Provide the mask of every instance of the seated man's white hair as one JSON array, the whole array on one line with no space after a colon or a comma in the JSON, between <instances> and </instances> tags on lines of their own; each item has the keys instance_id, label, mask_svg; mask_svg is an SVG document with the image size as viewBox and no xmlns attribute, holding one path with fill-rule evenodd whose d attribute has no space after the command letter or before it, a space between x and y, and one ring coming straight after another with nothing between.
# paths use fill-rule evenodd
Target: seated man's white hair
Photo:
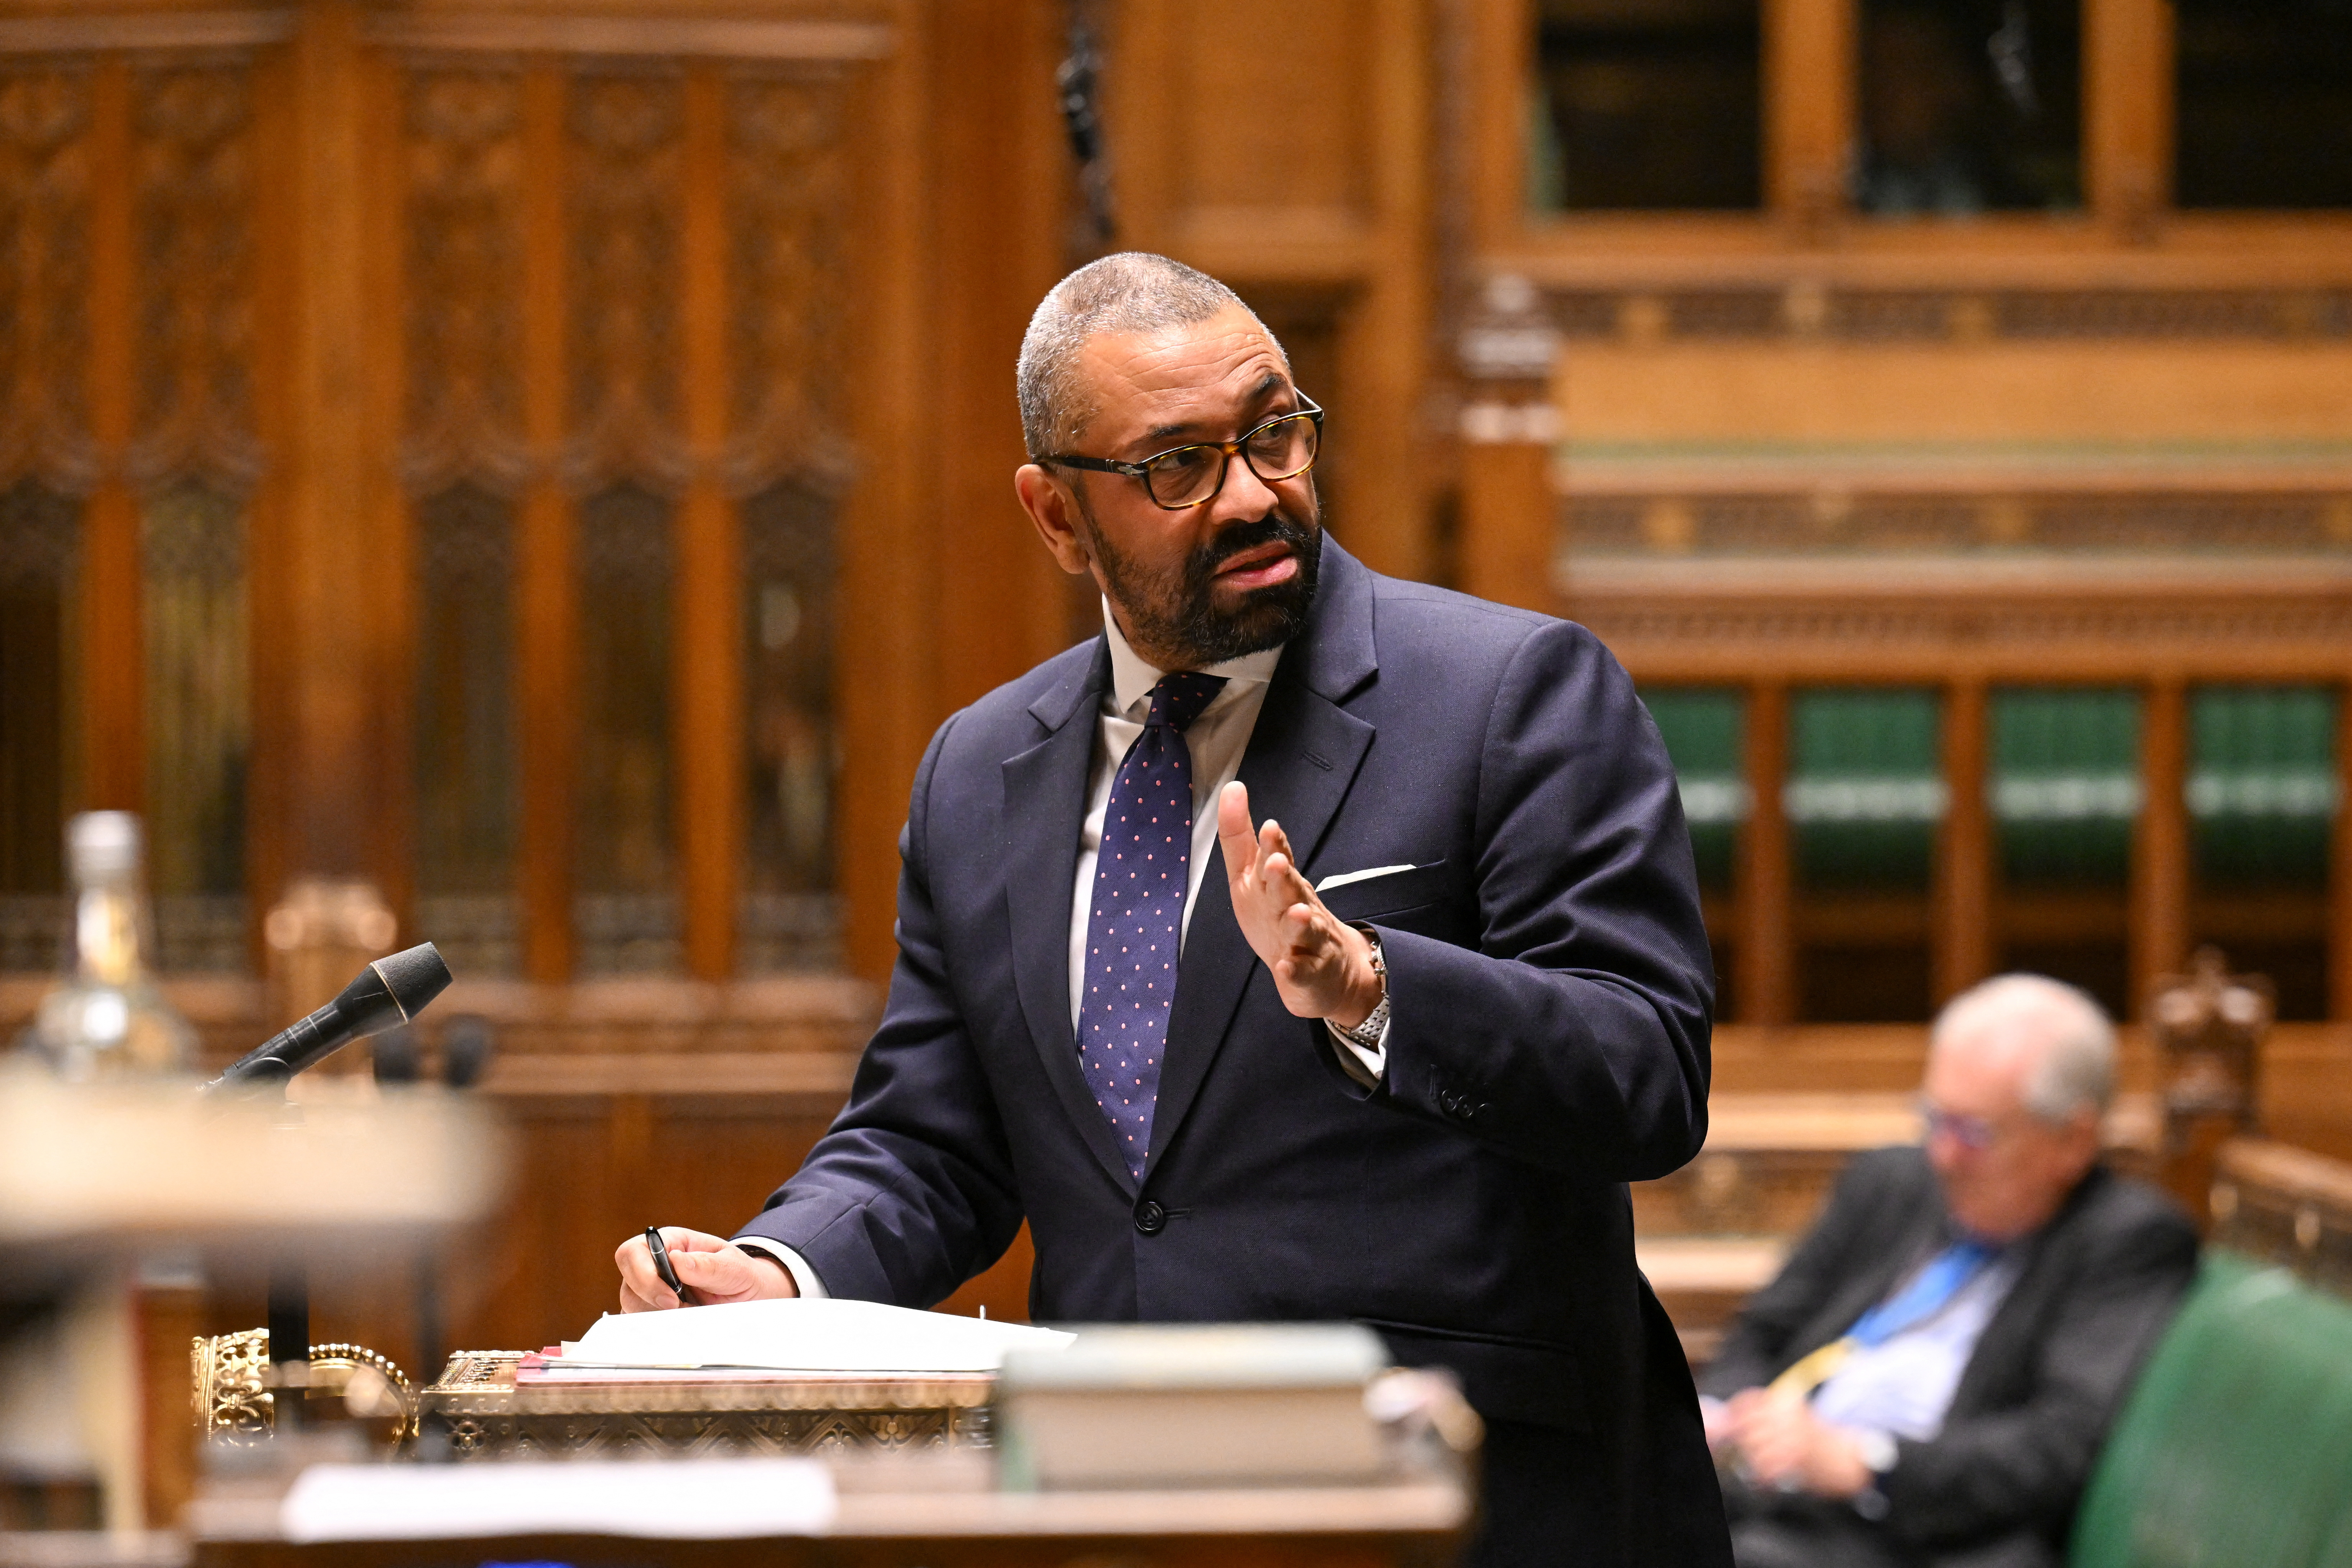
<instances>
[{"instance_id":1,"label":"seated man's white hair","mask_svg":"<svg viewBox=\"0 0 2352 1568\"><path fill-rule=\"evenodd\" d=\"M2027 1110L2050 1122L2064 1122L2084 1110L2102 1113L2113 1099L2117 1042L2113 1024L2098 1003L2081 989L2037 973L2009 973L1984 981L1954 997L1938 1015L1931 1031L1931 1050L1940 1050L1955 1040L1997 1027L2006 1036L2024 1035L2040 1046L2026 1076L2021 1095Z\"/></svg>"}]
</instances>

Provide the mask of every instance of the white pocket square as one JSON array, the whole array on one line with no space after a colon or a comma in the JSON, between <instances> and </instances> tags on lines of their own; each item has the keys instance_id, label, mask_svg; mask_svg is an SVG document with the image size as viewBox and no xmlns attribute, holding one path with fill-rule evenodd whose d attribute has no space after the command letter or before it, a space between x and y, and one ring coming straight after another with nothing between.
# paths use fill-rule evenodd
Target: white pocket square
<instances>
[{"instance_id":1,"label":"white pocket square","mask_svg":"<svg viewBox=\"0 0 2352 1568\"><path fill-rule=\"evenodd\" d=\"M1403 864L1381 867L1334 875L1327 878L1315 885L1315 892L1319 893L1350 884L1418 868L1414 865Z\"/></svg>"}]
</instances>

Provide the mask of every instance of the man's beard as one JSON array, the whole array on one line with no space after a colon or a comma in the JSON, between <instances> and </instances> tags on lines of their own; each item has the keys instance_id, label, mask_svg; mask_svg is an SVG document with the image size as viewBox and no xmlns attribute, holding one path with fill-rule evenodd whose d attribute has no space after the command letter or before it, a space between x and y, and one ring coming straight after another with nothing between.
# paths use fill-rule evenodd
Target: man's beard
<instances>
[{"instance_id":1,"label":"man's beard","mask_svg":"<svg viewBox=\"0 0 2352 1568\"><path fill-rule=\"evenodd\" d=\"M1183 666L1204 667L1281 646L1304 630L1318 581L1322 530L1313 522L1301 526L1276 510L1254 522L1233 524L1200 547L1176 569L1156 571L1140 566L1113 548L1083 504L1089 526L1088 543L1101 569L1107 592L1131 642L1179 656ZM1277 542L1289 545L1297 570L1287 580L1249 591L1238 605L1221 610L1214 602L1214 574L1220 565L1243 552Z\"/></svg>"}]
</instances>

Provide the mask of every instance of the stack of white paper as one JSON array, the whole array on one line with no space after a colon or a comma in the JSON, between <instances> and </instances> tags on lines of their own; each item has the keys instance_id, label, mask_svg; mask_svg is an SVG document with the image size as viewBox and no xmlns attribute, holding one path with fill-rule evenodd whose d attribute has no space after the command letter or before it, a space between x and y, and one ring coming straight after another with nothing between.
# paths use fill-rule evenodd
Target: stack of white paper
<instances>
[{"instance_id":1,"label":"stack of white paper","mask_svg":"<svg viewBox=\"0 0 2352 1568\"><path fill-rule=\"evenodd\" d=\"M646 1368L748 1368L854 1373L994 1373L1008 1350L1054 1350L1070 1342L1074 1336L1058 1331L846 1300L787 1299L630 1314L607 1314L581 1338L562 1345L564 1363Z\"/></svg>"}]
</instances>

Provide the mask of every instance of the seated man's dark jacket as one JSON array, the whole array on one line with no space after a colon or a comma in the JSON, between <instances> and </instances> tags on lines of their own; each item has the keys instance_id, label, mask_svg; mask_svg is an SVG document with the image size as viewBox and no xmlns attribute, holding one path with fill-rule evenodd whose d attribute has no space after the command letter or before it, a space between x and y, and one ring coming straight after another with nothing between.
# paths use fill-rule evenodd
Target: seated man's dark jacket
<instances>
[{"instance_id":1,"label":"seated man's dark jacket","mask_svg":"<svg viewBox=\"0 0 2352 1568\"><path fill-rule=\"evenodd\" d=\"M1026 1216L1036 1245L1031 1310L1042 1321L1360 1320L1381 1331L1402 1361L1454 1367L1482 1413L1586 1432L1618 1542L1597 1561L1720 1562L1723 1526L1687 1370L1673 1330L1635 1268L1626 1182L1674 1171L1704 1142L1712 970L1672 767L1621 666L1580 626L1371 574L1327 538L1308 627L1285 648L1241 768L1255 817L1281 822L1309 879L1391 865L1414 868L1331 890L1328 908L1381 931L1393 1005L1383 1081L1368 1091L1340 1070L1323 1024L1290 1016L1235 923L1221 857L1207 868L1185 940L1143 1184L1133 1181L1080 1071L1071 1023L1066 955L1075 869L1108 657L1100 638L1071 649L950 718L922 758L902 839L897 960L885 1014L835 1127L742 1234L797 1248L835 1296L929 1305L1000 1257Z\"/></svg>"},{"instance_id":2,"label":"seated man's dark jacket","mask_svg":"<svg viewBox=\"0 0 2352 1568\"><path fill-rule=\"evenodd\" d=\"M2199 1243L2187 1217L2158 1190L2095 1166L2048 1225L2023 1241L2022 1271L1982 1333L1962 1374L1939 1435L1930 1441L1898 1440L1896 1464L1881 1480L1887 1530L1915 1545L1942 1549L2030 1531L2062 1554L2066 1533L2112 1419L2194 1274ZM1717 1397L1765 1384L1800 1358L1835 1339L1953 1235L1938 1184L1921 1150L1910 1146L1865 1152L1849 1164L1822 1216L1774 1281L1749 1302L1700 1383Z\"/></svg>"}]
</instances>

